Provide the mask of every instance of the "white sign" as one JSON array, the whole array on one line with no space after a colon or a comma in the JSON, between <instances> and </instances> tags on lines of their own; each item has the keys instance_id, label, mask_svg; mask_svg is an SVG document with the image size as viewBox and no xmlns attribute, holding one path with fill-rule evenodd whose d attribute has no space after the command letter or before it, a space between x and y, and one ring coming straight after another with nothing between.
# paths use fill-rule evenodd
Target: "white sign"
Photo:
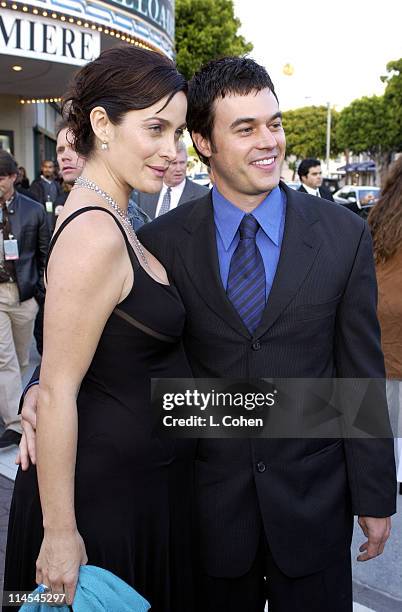
<instances>
[{"instance_id":1,"label":"white sign","mask_svg":"<svg viewBox=\"0 0 402 612\"><path fill-rule=\"evenodd\" d=\"M10 55L57 62L81 66L94 59L100 54L100 33L94 30L84 29L56 20L33 15L24 14L2 9L0 13L0 54Z\"/></svg>"}]
</instances>

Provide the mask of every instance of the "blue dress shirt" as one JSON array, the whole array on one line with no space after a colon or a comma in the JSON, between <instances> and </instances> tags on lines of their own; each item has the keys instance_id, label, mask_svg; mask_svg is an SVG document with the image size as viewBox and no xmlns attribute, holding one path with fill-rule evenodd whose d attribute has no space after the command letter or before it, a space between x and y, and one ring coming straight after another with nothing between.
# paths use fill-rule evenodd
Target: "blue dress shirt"
<instances>
[{"instance_id":1,"label":"blue dress shirt","mask_svg":"<svg viewBox=\"0 0 402 612\"><path fill-rule=\"evenodd\" d=\"M286 197L283 191L278 186L266 197L252 213L260 225L255 239L263 260L266 277L266 300L271 290L280 255L284 229L286 209ZM245 214L242 210L224 198L214 185L212 192L212 196L220 274L223 286L226 292L231 259L240 239L238 228Z\"/></svg>"}]
</instances>

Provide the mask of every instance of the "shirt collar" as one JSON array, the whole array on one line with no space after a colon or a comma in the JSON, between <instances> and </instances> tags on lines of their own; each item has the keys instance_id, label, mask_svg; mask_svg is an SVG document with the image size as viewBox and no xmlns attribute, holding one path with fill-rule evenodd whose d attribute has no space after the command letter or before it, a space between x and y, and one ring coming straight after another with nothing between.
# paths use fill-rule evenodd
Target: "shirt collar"
<instances>
[{"instance_id":1,"label":"shirt collar","mask_svg":"<svg viewBox=\"0 0 402 612\"><path fill-rule=\"evenodd\" d=\"M16 192L14 191L12 195L9 199L5 201L5 203L7 207L7 209L9 209L13 202L16 196Z\"/></svg>"},{"instance_id":2,"label":"shirt collar","mask_svg":"<svg viewBox=\"0 0 402 612\"><path fill-rule=\"evenodd\" d=\"M182 182L177 185L173 186L175 187L170 187L171 191L178 190L184 188L185 182L186 182L186 178L184 178ZM169 187L164 183L163 184L163 192L166 192Z\"/></svg>"},{"instance_id":3,"label":"shirt collar","mask_svg":"<svg viewBox=\"0 0 402 612\"><path fill-rule=\"evenodd\" d=\"M223 243L225 250L228 250L238 230L240 224L245 214L244 212L225 198L214 185L212 191L212 195L215 223ZM279 186L276 186L252 213L260 225L261 228L277 247L280 242L280 235L281 223L284 210L284 200Z\"/></svg>"},{"instance_id":4,"label":"shirt collar","mask_svg":"<svg viewBox=\"0 0 402 612\"><path fill-rule=\"evenodd\" d=\"M317 194L318 188L312 188L305 184L303 185L306 191L311 195L312 195L316 196Z\"/></svg>"}]
</instances>

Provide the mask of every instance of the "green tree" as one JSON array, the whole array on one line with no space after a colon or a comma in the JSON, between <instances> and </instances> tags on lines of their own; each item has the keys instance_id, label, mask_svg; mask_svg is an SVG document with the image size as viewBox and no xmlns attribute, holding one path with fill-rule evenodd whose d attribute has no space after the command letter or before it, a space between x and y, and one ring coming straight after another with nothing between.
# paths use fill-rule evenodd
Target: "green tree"
<instances>
[{"instance_id":1,"label":"green tree","mask_svg":"<svg viewBox=\"0 0 402 612\"><path fill-rule=\"evenodd\" d=\"M176 0L175 16L176 20L175 36L176 40L176 60L179 71L188 79L206 62L212 59L226 55L242 55L251 51L253 47L251 43L246 42L243 36L237 33L241 24L239 19L234 16L233 0Z\"/></svg>"},{"instance_id":2,"label":"green tree","mask_svg":"<svg viewBox=\"0 0 402 612\"><path fill-rule=\"evenodd\" d=\"M283 123L286 135L287 147L286 151L287 157L294 156L299 159L310 157L315 157L322 160L326 157L327 110L327 106L309 106L283 112ZM338 113L332 109L331 116L331 155L335 155L340 151L336 139L336 126L338 118Z\"/></svg>"},{"instance_id":3,"label":"green tree","mask_svg":"<svg viewBox=\"0 0 402 612\"><path fill-rule=\"evenodd\" d=\"M386 83L386 88L383 96L362 97L353 101L350 105L341 111L336 132L339 144L345 151L349 150L356 154L366 153L372 157L376 163L376 183L381 186L384 175L392 159L393 153L402 150L402 58L396 61L388 62L387 67L388 75L381 77L382 81Z\"/></svg>"},{"instance_id":4,"label":"green tree","mask_svg":"<svg viewBox=\"0 0 402 612\"><path fill-rule=\"evenodd\" d=\"M396 151L402 151L402 58L398 60L389 62L386 67L389 74L380 78L387 84L384 96L384 101L388 108L389 125L388 128L390 131L389 137L392 147Z\"/></svg>"},{"instance_id":5,"label":"green tree","mask_svg":"<svg viewBox=\"0 0 402 612\"><path fill-rule=\"evenodd\" d=\"M391 156L394 146L392 141L393 137L390 130L392 119L390 108L387 104L384 96L371 96L354 100L350 105L341 111L337 127L337 136L340 146L345 150L351 150L354 154L367 153L376 163L377 174L376 179L377 184L381 184L381 179L391 160Z\"/></svg>"}]
</instances>

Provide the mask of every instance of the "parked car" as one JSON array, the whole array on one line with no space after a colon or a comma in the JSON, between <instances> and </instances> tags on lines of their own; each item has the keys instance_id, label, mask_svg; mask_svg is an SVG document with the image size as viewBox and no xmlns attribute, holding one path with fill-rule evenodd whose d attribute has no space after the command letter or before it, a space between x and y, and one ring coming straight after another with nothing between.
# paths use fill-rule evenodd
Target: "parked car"
<instances>
[{"instance_id":1,"label":"parked car","mask_svg":"<svg viewBox=\"0 0 402 612\"><path fill-rule=\"evenodd\" d=\"M333 195L335 202L343 205L364 218L367 217L371 207L376 203L380 195L380 188L372 186L363 186L345 185Z\"/></svg>"},{"instance_id":2,"label":"parked car","mask_svg":"<svg viewBox=\"0 0 402 612\"><path fill-rule=\"evenodd\" d=\"M208 174L209 173L196 173L192 178L191 176L191 180L197 184L209 187L210 185L210 178Z\"/></svg>"},{"instance_id":3,"label":"parked car","mask_svg":"<svg viewBox=\"0 0 402 612\"><path fill-rule=\"evenodd\" d=\"M332 196L340 189L339 180L338 178L330 177L323 177L322 184L325 187L331 192Z\"/></svg>"},{"instance_id":4,"label":"parked car","mask_svg":"<svg viewBox=\"0 0 402 612\"><path fill-rule=\"evenodd\" d=\"M290 181L292 182L287 182L286 185L290 188L296 190L298 190L301 185L301 183L297 181Z\"/></svg>"},{"instance_id":5,"label":"parked car","mask_svg":"<svg viewBox=\"0 0 402 612\"><path fill-rule=\"evenodd\" d=\"M378 187L370 186L360 186L346 185L333 194L335 202L346 205L347 204L356 204L359 209L366 205L372 206L378 199L380 194L380 190Z\"/></svg>"}]
</instances>

